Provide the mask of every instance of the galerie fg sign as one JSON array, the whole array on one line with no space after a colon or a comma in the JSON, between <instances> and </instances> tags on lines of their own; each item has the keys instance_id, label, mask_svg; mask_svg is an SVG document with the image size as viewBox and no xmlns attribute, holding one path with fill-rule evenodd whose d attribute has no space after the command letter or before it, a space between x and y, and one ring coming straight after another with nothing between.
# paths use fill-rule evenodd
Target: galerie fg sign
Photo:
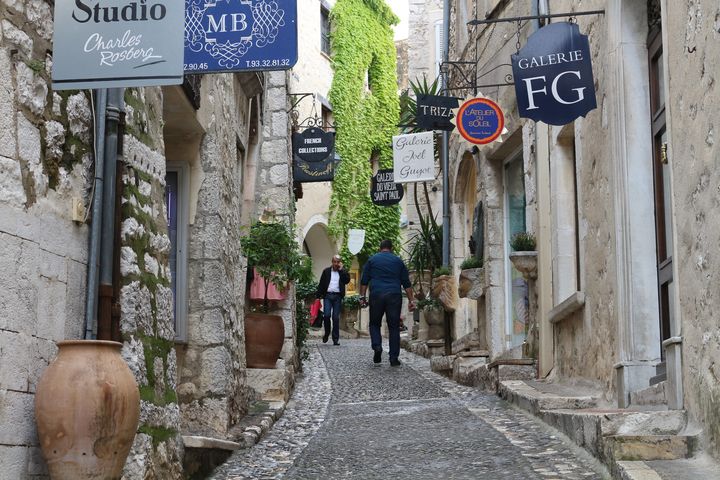
<instances>
[{"instance_id":1,"label":"galerie fg sign","mask_svg":"<svg viewBox=\"0 0 720 480\"><path fill-rule=\"evenodd\" d=\"M529 37L527 45L511 58L518 105L520 116L552 125L564 125L596 108L596 101L588 37L580 34L578 25L573 23L555 23L542 28Z\"/></svg>"},{"instance_id":2,"label":"galerie fg sign","mask_svg":"<svg viewBox=\"0 0 720 480\"><path fill-rule=\"evenodd\" d=\"M70 89L103 88L181 84L183 80L183 50L184 2L165 0L108 1L96 0L55 0L53 67L52 78L55 90Z\"/></svg>"}]
</instances>

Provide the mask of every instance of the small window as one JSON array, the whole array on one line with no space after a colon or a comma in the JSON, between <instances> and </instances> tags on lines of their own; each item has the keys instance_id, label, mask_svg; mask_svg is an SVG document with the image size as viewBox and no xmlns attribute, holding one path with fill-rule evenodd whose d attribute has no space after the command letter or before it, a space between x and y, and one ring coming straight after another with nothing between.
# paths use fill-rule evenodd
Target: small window
<instances>
[{"instance_id":1,"label":"small window","mask_svg":"<svg viewBox=\"0 0 720 480\"><path fill-rule=\"evenodd\" d=\"M329 56L331 54L330 41L330 25L329 10L326 8L321 6L321 51Z\"/></svg>"},{"instance_id":2,"label":"small window","mask_svg":"<svg viewBox=\"0 0 720 480\"><path fill-rule=\"evenodd\" d=\"M171 287L174 299L174 306L173 313L176 341L183 342L187 340L187 269L188 213L189 176L187 165L167 165L165 194L168 228L168 233L171 245L169 263L171 274Z\"/></svg>"},{"instance_id":3,"label":"small window","mask_svg":"<svg viewBox=\"0 0 720 480\"><path fill-rule=\"evenodd\" d=\"M321 108L322 124L323 129L328 130L332 128L333 124L332 115L332 111L323 105Z\"/></svg>"}]
</instances>

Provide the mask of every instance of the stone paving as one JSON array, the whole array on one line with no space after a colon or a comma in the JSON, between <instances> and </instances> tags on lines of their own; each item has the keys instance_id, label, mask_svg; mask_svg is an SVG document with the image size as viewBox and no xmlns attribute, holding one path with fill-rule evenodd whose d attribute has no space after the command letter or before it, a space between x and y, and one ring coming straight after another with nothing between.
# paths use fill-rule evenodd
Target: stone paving
<instances>
[{"instance_id":1,"label":"stone paving","mask_svg":"<svg viewBox=\"0 0 720 480\"><path fill-rule=\"evenodd\" d=\"M390 367L385 349L382 364L374 366L368 340L342 340L340 346L312 343L309 358L284 415L261 442L252 448L238 451L209 477L216 480L255 479L489 479L508 480L543 479L572 480L609 478L602 466L557 433L523 412L510 406L493 394L462 386L432 372L428 360L405 352L401 353L402 367Z\"/></svg>"}]
</instances>

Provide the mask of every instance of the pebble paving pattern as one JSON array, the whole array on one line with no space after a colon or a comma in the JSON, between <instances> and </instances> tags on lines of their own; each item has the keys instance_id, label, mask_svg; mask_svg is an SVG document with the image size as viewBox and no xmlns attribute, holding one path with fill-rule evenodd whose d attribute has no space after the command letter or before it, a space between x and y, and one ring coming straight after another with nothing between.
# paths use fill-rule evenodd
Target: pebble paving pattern
<instances>
[{"instance_id":1,"label":"pebble paving pattern","mask_svg":"<svg viewBox=\"0 0 720 480\"><path fill-rule=\"evenodd\" d=\"M527 414L510 406L493 394L457 384L430 371L429 360L405 352L401 352L402 367L390 367L385 349L381 365L373 364L369 340L343 340L340 345L310 344L310 355L283 416L254 448L238 451L209 478L216 480L257 479L404 479L573 480L609 478L605 470L585 453Z\"/></svg>"}]
</instances>

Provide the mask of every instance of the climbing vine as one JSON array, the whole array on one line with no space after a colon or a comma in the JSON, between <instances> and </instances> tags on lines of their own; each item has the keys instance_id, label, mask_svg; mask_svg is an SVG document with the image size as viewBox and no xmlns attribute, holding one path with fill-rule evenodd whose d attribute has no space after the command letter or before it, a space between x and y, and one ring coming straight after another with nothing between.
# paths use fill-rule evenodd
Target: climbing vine
<instances>
[{"instance_id":1,"label":"climbing vine","mask_svg":"<svg viewBox=\"0 0 720 480\"><path fill-rule=\"evenodd\" d=\"M333 55L334 79L329 93L336 122L336 148L342 160L335 173L329 216L329 234L342 241L341 255L346 263L350 264L351 255L347 248L346 236L349 228L365 229L365 245L357 257L361 266L368 257L376 251L381 240L390 239L396 242L399 236L399 206L381 207L373 204L369 193L373 171L372 159L376 159L380 168L392 168L392 136L396 134L399 117L399 101L397 92L396 54L391 26L399 21L383 0L338 0L331 13L332 32L331 43Z\"/></svg>"}]
</instances>

